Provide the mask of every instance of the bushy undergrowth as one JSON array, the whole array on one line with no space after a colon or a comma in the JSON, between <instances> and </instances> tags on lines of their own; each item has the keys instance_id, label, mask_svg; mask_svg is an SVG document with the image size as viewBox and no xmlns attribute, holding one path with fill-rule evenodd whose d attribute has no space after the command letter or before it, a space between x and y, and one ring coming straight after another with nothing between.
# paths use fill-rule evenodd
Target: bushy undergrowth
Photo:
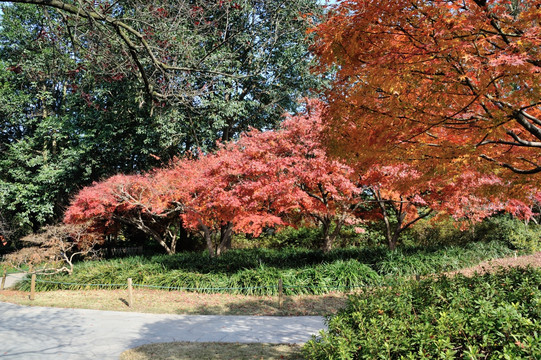
<instances>
[{"instance_id":1,"label":"bushy undergrowth","mask_svg":"<svg viewBox=\"0 0 541 360\"><path fill-rule=\"evenodd\" d=\"M451 218L441 219L436 223L430 220L423 220L416 224L409 232L404 242L414 244L421 246L437 246L460 245L467 244L473 242L482 241L486 242L499 241L507 243L509 247L518 250L530 252L541 250L541 227L532 221L528 224L523 220L513 217L508 214L500 214L486 219L479 223L473 224L466 230L461 230L456 222Z\"/></svg>"},{"instance_id":2,"label":"bushy undergrowth","mask_svg":"<svg viewBox=\"0 0 541 360\"><path fill-rule=\"evenodd\" d=\"M518 219L513 218L508 215L503 215L490 218L477 225L476 229L477 237L485 239L487 241L505 241L512 247L516 249L532 252L541 250L541 226L537 225L532 222L528 224Z\"/></svg>"},{"instance_id":3,"label":"bushy undergrowth","mask_svg":"<svg viewBox=\"0 0 541 360\"><path fill-rule=\"evenodd\" d=\"M350 297L347 307L328 320L329 329L305 345L304 350L307 359L417 359L421 358L450 359L460 358L471 359L541 359L541 269L515 269L469 278L461 276L453 278L426 279L419 282L410 280L396 286L375 288Z\"/></svg>"},{"instance_id":4,"label":"bushy undergrowth","mask_svg":"<svg viewBox=\"0 0 541 360\"><path fill-rule=\"evenodd\" d=\"M37 284L37 290L76 289L86 289L88 284L116 287L126 283L128 277L136 284L168 288L173 287L188 288L203 292L225 292L251 294L276 294L279 278L283 280L285 294L296 294L307 293L316 294L371 285L384 284L399 276L423 275L458 269L476 264L483 260L507 256L514 252L501 242L481 243L468 244L464 247L452 247L436 249L416 248L406 248L393 252L384 247L338 249L326 254L318 250L289 249L279 250L255 249L233 250L218 258L211 259L204 253L184 253L173 255L141 256L119 259L78 263L72 276L41 277ZM21 285L21 289L28 289L30 283L26 282Z\"/></svg>"},{"instance_id":5,"label":"bushy undergrowth","mask_svg":"<svg viewBox=\"0 0 541 360\"><path fill-rule=\"evenodd\" d=\"M385 257L372 266L379 274L384 274L396 276L405 276L417 274L421 275L436 274L443 272L450 271L474 265L484 260L505 257L515 254L515 251L507 243L498 241L490 242L475 242L469 243L463 246L456 245L439 248L435 247L426 249L418 248L401 248L394 252L388 251Z\"/></svg>"}]
</instances>

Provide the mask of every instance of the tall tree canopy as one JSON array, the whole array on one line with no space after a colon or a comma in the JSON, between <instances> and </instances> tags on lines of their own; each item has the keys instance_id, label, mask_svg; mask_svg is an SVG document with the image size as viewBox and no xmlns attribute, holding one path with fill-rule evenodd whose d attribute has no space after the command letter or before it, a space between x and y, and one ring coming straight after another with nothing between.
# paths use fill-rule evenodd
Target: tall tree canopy
<instances>
[{"instance_id":1,"label":"tall tree canopy","mask_svg":"<svg viewBox=\"0 0 541 360\"><path fill-rule=\"evenodd\" d=\"M48 14L47 19L56 19L52 25L43 20L33 25L43 32L40 36L56 41L53 37L64 40L64 50L83 64L86 72L110 81L136 77L140 86L136 99L140 104L147 103L155 107L173 104L179 109L178 116L191 125L184 127L190 137L191 145L201 146L214 143L217 133L226 140L251 125L259 127L274 123L285 110L292 110L297 99L319 83L309 72L310 58L307 51L306 30L322 11L316 0L271 1L253 0L229 1L201 0L161 0L145 1L131 0L115 2L101 1L72 1L16 0L8 2L37 4Z\"/></svg>"},{"instance_id":2,"label":"tall tree canopy","mask_svg":"<svg viewBox=\"0 0 541 360\"><path fill-rule=\"evenodd\" d=\"M8 6L3 9L0 35L0 209L6 222L20 233L36 230L41 224L53 221L61 215L71 193L84 184L119 171L128 172L159 164L150 154L165 155L170 141L170 133L164 117L150 118L150 109L146 107L139 108L132 99L137 90L133 80L107 81L84 71L84 65L78 62L65 47L64 39L53 34L49 36L44 35L53 27L54 18L48 18L44 12L28 6Z\"/></svg>"},{"instance_id":3,"label":"tall tree canopy","mask_svg":"<svg viewBox=\"0 0 541 360\"><path fill-rule=\"evenodd\" d=\"M213 148L218 138L230 139L249 127L268 128L275 126L284 110L296 111L296 99L318 86L319 80L308 72L311 64L305 31L321 10L316 0L272 1L249 0L239 1L119 1L38 1L3 1L0 32L0 211L6 223L24 232L57 219L75 190L94 181L118 172L129 173L148 170L194 148Z\"/></svg>"},{"instance_id":4,"label":"tall tree canopy","mask_svg":"<svg viewBox=\"0 0 541 360\"><path fill-rule=\"evenodd\" d=\"M375 161L389 163L405 161L433 174L452 171L459 172L472 165L479 170L490 165L492 171L505 174L504 167L518 174L539 174L541 170L541 5L538 0L434 0L346 0L339 3L326 22L315 27L316 39L314 50L319 57L321 68L335 67L337 71L331 90L327 93L330 105L326 123L335 131L328 136L331 149L363 167ZM503 168L493 167L495 162Z\"/></svg>"}]
</instances>

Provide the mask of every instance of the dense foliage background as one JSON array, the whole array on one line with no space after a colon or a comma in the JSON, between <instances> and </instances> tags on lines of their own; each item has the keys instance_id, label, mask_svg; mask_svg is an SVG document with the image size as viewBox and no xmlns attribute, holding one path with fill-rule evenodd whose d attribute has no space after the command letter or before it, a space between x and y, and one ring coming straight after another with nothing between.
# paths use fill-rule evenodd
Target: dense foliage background
<instances>
[{"instance_id":1,"label":"dense foliage background","mask_svg":"<svg viewBox=\"0 0 541 360\"><path fill-rule=\"evenodd\" d=\"M298 98L306 96L322 82L308 71L311 63L305 31L321 8L314 0L299 0L287 2L248 0L218 6L205 1L196 2L189 7L183 7L184 1L178 1L178 9L189 13L171 15L184 16L193 23L164 28L170 19L156 15L157 3L117 2L115 13L119 18L128 17L131 11L156 32L147 41L177 40L180 45L169 49L169 57L204 57L207 70L230 72L236 76L203 76L197 72L169 78L169 86L176 89L176 97L158 101L147 94L141 80L131 66L127 49L99 24L54 9L21 4L3 4L0 25L0 209L2 225L14 240L42 226L59 220L69 200L78 190L92 182L117 173L135 173L166 164L173 157L191 150L213 148L217 139L229 140L248 127L272 128L286 111L296 111ZM197 6L205 9L207 18L215 19L213 24L193 25L200 21L189 14ZM191 95L187 86L197 87L199 91ZM187 98L183 101L176 101L182 92ZM300 15L310 13L309 19Z\"/></svg>"}]
</instances>

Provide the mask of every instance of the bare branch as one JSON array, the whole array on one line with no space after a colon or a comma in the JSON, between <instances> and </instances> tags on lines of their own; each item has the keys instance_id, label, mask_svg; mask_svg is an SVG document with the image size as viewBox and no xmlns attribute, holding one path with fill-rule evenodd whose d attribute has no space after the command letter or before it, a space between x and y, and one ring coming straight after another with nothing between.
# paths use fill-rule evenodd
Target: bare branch
<instances>
[{"instance_id":1,"label":"bare branch","mask_svg":"<svg viewBox=\"0 0 541 360\"><path fill-rule=\"evenodd\" d=\"M488 156L484 154L481 154L480 157L489 161L493 162L518 174L535 174L541 172L541 166L537 165L533 168L529 169L521 169L514 166L508 163L502 162Z\"/></svg>"}]
</instances>

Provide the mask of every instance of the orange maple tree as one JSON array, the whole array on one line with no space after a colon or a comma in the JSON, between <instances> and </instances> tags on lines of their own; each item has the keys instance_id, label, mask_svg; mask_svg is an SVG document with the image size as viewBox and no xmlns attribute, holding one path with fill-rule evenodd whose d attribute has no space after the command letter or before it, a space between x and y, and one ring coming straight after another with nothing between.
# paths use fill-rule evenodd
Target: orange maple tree
<instances>
[{"instance_id":1,"label":"orange maple tree","mask_svg":"<svg viewBox=\"0 0 541 360\"><path fill-rule=\"evenodd\" d=\"M316 42L313 49L319 58L321 71L332 67L336 70L331 89L327 93L330 106L325 122L330 129L328 140L329 148L360 168L366 168L375 162L389 164L404 162L414 165L423 172L458 174L468 167L483 172L493 172L513 180L535 182L541 169L541 3L537 0L433 0L344 0L334 7L327 20L315 28ZM520 177L515 174L531 174Z\"/></svg>"},{"instance_id":2,"label":"orange maple tree","mask_svg":"<svg viewBox=\"0 0 541 360\"><path fill-rule=\"evenodd\" d=\"M532 216L530 202L512 198L501 194L501 190L506 188L505 181L494 175L481 173L469 170L449 178L445 176L433 176L429 178L409 164L402 163L394 165L374 165L360 175L360 184L364 187L365 201L369 206L365 205L356 215L367 219L382 220L384 225L385 235L389 248L393 250L397 247L400 235L407 229L423 218L434 215L434 220L446 216L451 216L464 226L481 220L498 212L509 212L522 218L528 218Z\"/></svg>"}]
</instances>

